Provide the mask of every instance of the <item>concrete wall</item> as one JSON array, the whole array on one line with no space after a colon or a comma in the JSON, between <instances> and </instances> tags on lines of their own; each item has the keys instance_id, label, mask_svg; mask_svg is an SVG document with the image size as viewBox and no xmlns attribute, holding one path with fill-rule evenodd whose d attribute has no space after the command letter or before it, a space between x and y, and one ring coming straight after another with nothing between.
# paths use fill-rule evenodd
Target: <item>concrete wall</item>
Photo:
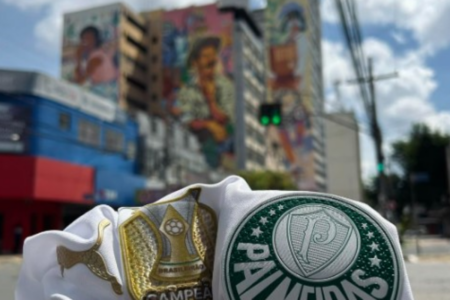
<instances>
[{"instance_id":1,"label":"concrete wall","mask_svg":"<svg viewBox=\"0 0 450 300\"><path fill-rule=\"evenodd\" d=\"M359 140L357 123L353 113L335 113L327 115L325 123L326 151L327 181L327 192L352 199L362 201L362 190Z\"/></svg>"}]
</instances>

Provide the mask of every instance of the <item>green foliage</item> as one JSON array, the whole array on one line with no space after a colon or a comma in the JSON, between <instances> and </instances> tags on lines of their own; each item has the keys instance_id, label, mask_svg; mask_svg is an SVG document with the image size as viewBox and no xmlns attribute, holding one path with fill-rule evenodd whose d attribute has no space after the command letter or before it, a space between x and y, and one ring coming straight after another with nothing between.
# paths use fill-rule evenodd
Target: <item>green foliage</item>
<instances>
[{"instance_id":1,"label":"green foliage","mask_svg":"<svg viewBox=\"0 0 450 300\"><path fill-rule=\"evenodd\" d=\"M280 172L264 171L245 171L237 174L244 178L253 190L297 190L297 188L289 174Z\"/></svg>"},{"instance_id":2,"label":"green foliage","mask_svg":"<svg viewBox=\"0 0 450 300\"><path fill-rule=\"evenodd\" d=\"M425 125L418 124L414 125L407 139L393 143L393 154L392 159L402 171L402 175L398 183L402 190L402 195L399 200L403 206L410 197L403 194L408 194L411 188L410 175L416 173L427 173L429 177L428 182L414 183L414 189L418 202L423 204L429 208L438 203L443 195L447 193L448 189L447 184L446 153L446 147L449 145L450 137L437 131L433 131Z\"/></svg>"},{"instance_id":3,"label":"green foliage","mask_svg":"<svg viewBox=\"0 0 450 300\"><path fill-rule=\"evenodd\" d=\"M405 185L404 177L397 174L390 174L386 175L388 187L387 188L388 200L396 200L399 205L400 203L400 210L404 204L408 202L410 199L409 185ZM378 189L379 181L376 176L371 179L369 183L364 186L364 198L369 205L373 207L377 207L378 203Z\"/></svg>"}]
</instances>

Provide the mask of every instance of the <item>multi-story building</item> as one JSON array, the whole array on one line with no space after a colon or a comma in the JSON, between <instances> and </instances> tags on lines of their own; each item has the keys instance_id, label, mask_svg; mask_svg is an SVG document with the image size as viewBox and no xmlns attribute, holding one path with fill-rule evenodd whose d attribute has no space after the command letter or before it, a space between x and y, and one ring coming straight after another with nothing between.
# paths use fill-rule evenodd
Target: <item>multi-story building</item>
<instances>
[{"instance_id":1,"label":"multi-story building","mask_svg":"<svg viewBox=\"0 0 450 300\"><path fill-rule=\"evenodd\" d=\"M245 9L223 5L220 10L216 4L166 11L160 10L135 14L121 4L113 4L78 12L68 13L64 17L62 76L116 102L129 111L141 111L160 116L171 122L181 124L195 134L209 167L220 172L229 172L239 169L260 169L265 167L266 146L264 138L265 130L257 120L258 105L265 97L264 46L261 39L261 31Z\"/></svg>"},{"instance_id":2,"label":"multi-story building","mask_svg":"<svg viewBox=\"0 0 450 300\"><path fill-rule=\"evenodd\" d=\"M135 205L135 192L146 186L146 179L137 174L137 161L136 154L138 138L138 125L118 109L117 105L104 98L83 90L72 84L40 74L29 72L0 70L0 252L17 252L24 238L43 230L60 229L88 210L95 204L106 203L114 207ZM14 232L20 233L20 236L13 236Z\"/></svg>"},{"instance_id":3,"label":"multi-story building","mask_svg":"<svg viewBox=\"0 0 450 300\"><path fill-rule=\"evenodd\" d=\"M124 109L131 111L139 110L157 114L161 114L156 95L150 93L150 87L154 76L149 67L149 62L152 58L151 52L152 46L149 36L150 30L146 21L140 15L133 12L123 4L117 3L80 11L64 14L64 26L63 33L61 77L67 80L80 85L118 104Z\"/></svg>"},{"instance_id":4,"label":"multi-story building","mask_svg":"<svg viewBox=\"0 0 450 300\"><path fill-rule=\"evenodd\" d=\"M203 155L201 153L199 144L195 136L188 130L178 124L174 124L167 126L165 121L158 117L152 116L142 113L137 113L136 119L139 125L140 137L140 143L138 151L139 155L139 159L140 173L146 176L150 180L151 188L156 189L171 189L180 187L198 182L202 182L206 183L210 181L209 174L209 170Z\"/></svg>"},{"instance_id":5,"label":"multi-story building","mask_svg":"<svg viewBox=\"0 0 450 300\"><path fill-rule=\"evenodd\" d=\"M321 52L321 30L319 1L303 0L290 1L284 0L268 0L264 15L262 11L252 13L264 29L264 36L267 46L268 79L269 77L268 101L282 104L283 110L283 125L279 130L279 141L285 154L284 163L285 168L290 171L298 185L299 189L321 191L326 190L325 154L323 121L321 117L323 110L323 98Z\"/></svg>"},{"instance_id":6,"label":"multi-story building","mask_svg":"<svg viewBox=\"0 0 450 300\"><path fill-rule=\"evenodd\" d=\"M363 193L361 176L360 153L358 126L356 119L353 113L345 112L328 114L325 121L326 151L327 179L327 192L356 200L362 201Z\"/></svg>"},{"instance_id":7,"label":"multi-story building","mask_svg":"<svg viewBox=\"0 0 450 300\"><path fill-rule=\"evenodd\" d=\"M266 131L259 123L257 119L259 105L266 96L265 85L264 54L265 49L261 37L261 31L245 9L224 6L220 9L214 4L167 11L152 11L141 15L149 21L152 58L149 65L154 77L150 86L151 94L156 95L162 106L170 117L188 128L196 135L207 163L212 170L231 171L238 169L261 169L265 167L266 146L264 136Z\"/></svg>"}]
</instances>

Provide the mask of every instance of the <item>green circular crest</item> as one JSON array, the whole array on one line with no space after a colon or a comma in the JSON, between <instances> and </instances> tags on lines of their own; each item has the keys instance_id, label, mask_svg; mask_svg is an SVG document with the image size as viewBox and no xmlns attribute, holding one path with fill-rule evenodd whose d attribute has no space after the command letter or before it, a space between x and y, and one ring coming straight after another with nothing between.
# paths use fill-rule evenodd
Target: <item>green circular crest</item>
<instances>
[{"instance_id":1,"label":"green circular crest","mask_svg":"<svg viewBox=\"0 0 450 300\"><path fill-rule=\"evenodd\" d=\"M243 219L227 244L226 254L223 262L224 266L226 291L230 299L271 299L275 300L292 299L371 299L399 299L403 280L403 267L399 251L384 227L378 220L360 208L349 200L333 196L317 194L300 194L285 196L269 200L256 208Z\"/></svg>"}]
</instances>

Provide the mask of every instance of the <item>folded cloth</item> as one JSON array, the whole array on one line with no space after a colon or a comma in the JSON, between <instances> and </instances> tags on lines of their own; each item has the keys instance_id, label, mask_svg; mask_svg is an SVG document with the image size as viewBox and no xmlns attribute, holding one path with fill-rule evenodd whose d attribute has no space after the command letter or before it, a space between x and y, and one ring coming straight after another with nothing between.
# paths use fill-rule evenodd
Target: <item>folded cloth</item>
<instances>
[{"instance_id":1,"label":"folded cloth","mask_svg":"<svg viewBox=\"0 0 450 300\"><path fill-rule=\"evenodd\" d=\"M152 204L137 208L122 208L117 212L107 206L98 206L79 218L63 231L48 231L29 238L25 241L22 267L16 290L16 300L72 300L125 299L142 300L233 299L314 299L321 300L344 299L348 300L365 299L413 299L403 260L396 228L368 206L360 202L325 194L306 192L252 191L243 179L234 175L215 185L193 185L175 192Z\"/></svg>"}]
</instances>

